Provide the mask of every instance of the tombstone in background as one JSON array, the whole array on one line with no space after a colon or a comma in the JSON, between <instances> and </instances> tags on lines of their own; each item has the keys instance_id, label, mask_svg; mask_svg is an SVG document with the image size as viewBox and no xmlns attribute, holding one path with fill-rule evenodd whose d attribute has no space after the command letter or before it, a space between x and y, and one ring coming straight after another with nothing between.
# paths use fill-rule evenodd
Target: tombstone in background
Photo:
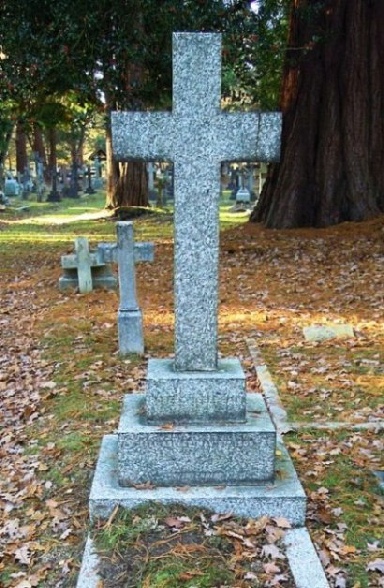
<instances>
[{"instance_id":1,"label":"tombstone in background","mask_svg":"<svg viewBox=\"0 0 384 588\"><path fill-rule=\"evenodd\" d=\"M236 204L250 204L251 198L251 194L250 192L247 188L243 187L236 191Z\"/></svg>"},{"instance_id":2,"label":"tombstone in background","mask_svg":"<svg viewBox=\"0 0 384 588\"><path fill-rule=\"evenodd\" d=\"M36 184L37 202L42 202L43 196L45 192L44 168L44 164L39 158L37 151L35 154L36 177Z\"/></svg>"},{"instance_id":3,"label":"tombstone in background","mask_svg":"<svg viewBox=\"0 0 384 588\"><path fill-rule=\"evenodd\" d=\"M78 237L75 241L75 253L67 255L61 256L61 265L63 269L63 274L59 279L59 289L63 291L69 289L79 289L80 293L86 293L98 288L117 289L117 280L112 271L111 264L106 262L103 256L103 252L99 250L90 252L88 239L84 237Z\"/></svg>"},{"instance_id":4,"label":"tombstone in background","mask_svg":"<svg viewBox=\"0 0 384 588\"><path fill-rule=\"evenodd\" d=\"M135 243L133 236L133 223L122 221L117 223L117 243L100 243L95 251L90 251L88 239L79 236L75 241L75 254L62 256L61 263L64 272L59 281L59 289L64 290L77 287L80 293L86 293L98 288L116 289L117 281L112 272L112 264L118 263L118 279L120 295L120 300L118 314L118 330L119 350L121 354L135 353L142 354L144 350L144 343L142 323L142 313L138 305L136 295L135 262L152 262L154 258L154 248L153 243L145 242Z\"/></svg>"},{"instance_id":5,"label":"tombstone in background","mask_svg":"<svg viewBox=\"0 0 384 588\"><path fill-rule=\"evenodd\" d=\"M131 353L143 354L144 350L144 344L142 320L142 312L138 305L136 293L135 262L152 262L154 258L154 248L153 243L146 242L134 243L133 223L129 221L119 221L117 225L117 244L111 243L103 243L98 246L98 250L102 252L103 259L109 263L118 262L119 293L118 326L119 353L123 355Z\"/></svg>"},{"instance_id":6,"label":"tombstone in background","mask_svg":"<svg viewBox=\"0 0 384 588\"><path fill-rule=\"evenodd\" d=\"M5 180L4 187L4 193L5 197L12 197L17 196L21 193L20 185L16 179L12 176L7 176Z\"/></svg>"},{"instance_id":7,"label":"tombstone in background","mask_svg":"<svg viewBox=\"0 0 384 588\"><path fill-rule=\"evenodd\" d=\"M137 159L174 161L175 181L175 359L149 359L147 394L129 394L125 400L117 436L109 435L104 438L90 496L90 516L107 515L119 503L129 508L150 500L191 504L246 516L285 516L295 525L305 524L305 496L286 451L281 445L280 477L275 477L276 433L260 394L246 394L244 373L237 358L218 359L217 335L218 297L220 161L278 160L281 117L279 113L222 113L220 109L221 61L221 36L217 34L176 33L173 37L173 112L121 112L112 114L113 146L117 160ZM179 486L189 486L182 492L177 491Z\"/></svg>"},{"instance_id":8,"label":"tombstone in background","mask_svg":"<svg viewBox=\"0 0 384 588\"><path fill-rule=\"evenodd\" d=\"M103 180L101 174L102 163L99 158L98 155L95 155L93 164L94 166L95 171L95 175L91 180L91 184L93 189L97 190L101 189L103 186Z\"/></svg>"}]
</instances>

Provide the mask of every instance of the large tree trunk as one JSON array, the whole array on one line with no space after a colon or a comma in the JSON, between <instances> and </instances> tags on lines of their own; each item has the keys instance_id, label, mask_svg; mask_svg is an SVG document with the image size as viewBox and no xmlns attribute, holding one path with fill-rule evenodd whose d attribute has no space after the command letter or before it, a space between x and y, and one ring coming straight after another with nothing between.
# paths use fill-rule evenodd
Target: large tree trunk
<instances>
[{"instance_id":1,"label":"large tree trunk","mask_svg":"<svg viewBox=\"0 0 384 588\"><path fill-rule=\"evenodd\" d=\"M52 202L56 202L61 200L60 194L59 194L57 186L57 131L54 127L48 130L49 150L49 156L48 163L51 179L51 192L48 194L47 201Z\"/></svg>"},{"instance_id":2,"label":"large tree trunk","mask_svg":"<svg viewBox=\"0 0 384 588\"><path fill-rule=\"evenodd\" d=\"M252 221L260 221L270 228L288 228L304 226L326 226L346 221L360 221L379 215L384 209L384 70L382 66L384 59L384 1L377 0L294 0L291 17L289 40L283 79L281 106L283 115L281 162L270 166L270 172L259 201L251 216Z\"/></svg>"},{"instance_id":3,"label":"large tree trunk","mask_svg":"<svg viewBox=\"0 0 384 588\"><path fill-rule=\"evenodd\" d=\"M106 132L106 201L105 208L114 210L118 207L118 202L116 192L116 187L118 182L119 172L119 167L113 156L112 143L112 138L110 125L111 124L107 123Z\"/></svg>"},{"instance_id":4,"label":"large tree trunk","mask_svg":"<svg viewBox=\"0 0 384 588\"><path fill-rule=\"evenodd\" d=\"M32 151L35 153L35 158L38 158L39 161L45 165L46 163L46 153L43 132L41 127L36 124L33 127Z\"/></svg>"},{"instance_id":5,"label":"large tree trunk","mask_svg":"<svg viewBox=\"0 0 384 588\"><path fill-rule=\"evenodd\" d=\"M120 165L120 175L117 186L116 193L116 197L119 207L137 206L148 207L148 185L147 166L146 162L138 161L130 161Z\"/></svg>"},{"instance_id":6,"label":"large tree trunk","mask_svg":"<svg viewBox=\"0 0 384 588\"><path fill-rule=\"evenodd\" d=\"M16 172L21 175L23 175L29 167L27 151L27 138L24 127L23 123L19 120L16 125L15 140L16 162Z\"/></svg>"}]
</instances>

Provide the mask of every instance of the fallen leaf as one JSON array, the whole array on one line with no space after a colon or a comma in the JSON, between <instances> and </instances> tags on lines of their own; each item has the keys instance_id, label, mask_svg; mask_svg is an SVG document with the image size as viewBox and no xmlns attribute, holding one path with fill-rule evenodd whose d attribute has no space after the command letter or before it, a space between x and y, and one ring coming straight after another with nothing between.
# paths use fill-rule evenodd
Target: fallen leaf
<instances>
[{"instance_id":1,"label":"fallen leaf","mask_svg":"<svg viewBox=\"0 0 384 588\"><path fill-rule=\"evenodd\" d=\"M377 571L384 574L384 560L382 559L377 559L369 563L366 569L369 571Z\"/></svg>"}]
</instances>

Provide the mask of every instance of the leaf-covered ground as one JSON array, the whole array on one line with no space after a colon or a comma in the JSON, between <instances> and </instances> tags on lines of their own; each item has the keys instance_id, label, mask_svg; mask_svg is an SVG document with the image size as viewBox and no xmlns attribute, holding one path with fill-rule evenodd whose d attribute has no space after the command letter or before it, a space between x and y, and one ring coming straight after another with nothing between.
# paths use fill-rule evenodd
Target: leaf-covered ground
<instances>
[{"instance_id":1,"label":"leaf-covered ground","mask_svg":"<svg viewBox=\"0 0 384 588\"><path fill-rule=\"evenodd\" d=\"M257 378L245 340L255 339L279 389L282 401L297 429L284 437L309 497L307 524L333 587L384 587L383 494L373 473L384 469L382 423L384 419L383 306L384 218L361 224L349 223L323 230L271 231L247 222L240 216L224 219L221 243L220 350L223 355L240 357L246 372L248 390L258 390ZM1 283L0 326L1 477L0 484L0 586L16 588L74 586L87 530L87 504L89 487L101 437L116 428L123 394L145 388L146 358L173 354L173 269L172 216L163 214L135 220L135 238L156 241L155 263L137 265L138 296L144 314L147 357L119 359L117 351L116 321L118 294L101 291L86 295L59 292L60 256L72 250L74 235L88 236L94 243L115 238L113 220L69 220L76 207L57 222L57 210L51 210L48 221L3 213L0 219ZM302 326L346 321L354 326L355 338L317 343L304 341ZM332 429L335 422L343 424L343 428ZM307 428L322 423L325 429ZM368 423L371 429L355 428Z\"/></svg>"}]
</instances>

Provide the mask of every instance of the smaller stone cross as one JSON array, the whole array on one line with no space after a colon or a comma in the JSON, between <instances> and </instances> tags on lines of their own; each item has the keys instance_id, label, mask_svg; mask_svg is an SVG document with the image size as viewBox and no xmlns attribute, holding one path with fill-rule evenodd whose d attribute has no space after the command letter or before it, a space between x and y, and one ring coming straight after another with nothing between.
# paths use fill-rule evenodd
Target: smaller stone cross
<instances>
[{"instance_id":1,"label":"smaller stone cross","mask_svg":"<svg viewBox=\"0 0 384 588\"><path fill-rule=\"evenodd\" d=\"M118 272L120 299L118 314L118 330L119 350L120 354L137 353L141 355L144 351L144 346L142 322L142 313L138 305L136 295L135 262L152 262L154 258L154 248L153 243L144 242L140 243L134 243L133 223L126 221L117 222L117 244L111 243L99 244L98 249L105 262L118 262Z\"/></svg>"},{"instance_id":2,"label":"smaller stone cross","mask_svg":"<svg viewBox=\"0 0 384 588\"><path fill-rule=\"evenodd\" d=\"M80 293L86 293L92 291L93 288L92 283L91 266L91 262L88 239L84 237L78 237L75 242L75 254L77 258L77 264L78 284Z\"/></svg>"},{"instance_id":3,"label":"smaller stone cross","mask_svg":"<svg viewBox=\"0 0 384 588\"><path fill-rule=\"evenodd\" d=\"M90 251L87 237L77 237L75 240L75 253L67 255L61 256L61 265L63 269L63 274L59 280L59 290L65 290L71 288L78 288L80 293L86 293L90 292L95 288L117 289L117 281L112 272L111 265L103 260L102 252L98 251Z\"/></svg>"}]
</instances>

